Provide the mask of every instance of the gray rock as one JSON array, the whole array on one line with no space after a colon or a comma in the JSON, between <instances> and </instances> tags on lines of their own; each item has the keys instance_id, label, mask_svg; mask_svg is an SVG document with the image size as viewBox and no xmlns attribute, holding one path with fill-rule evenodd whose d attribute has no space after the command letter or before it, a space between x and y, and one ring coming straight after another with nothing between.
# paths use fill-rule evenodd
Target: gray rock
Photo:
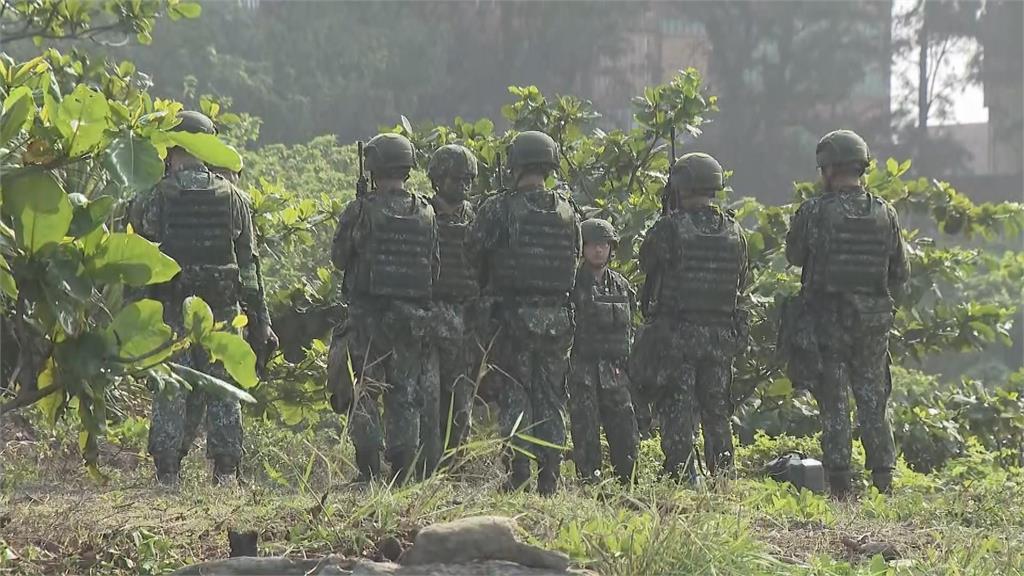
<instances>
[{"instance_id":1,"label":"gray rock","mask_svg":"<svg viewBox=\"0 0 1024 576\"><path fill-rule=\"evenodd\" d=\"M569 568L569 557L561 552L549 551L517 541L515 533L516 523L510 518L494 516L478 516L430 526L418 532L412 547L404 553L399 562L407 566L438 564L464 564L494 560L516 563L526 567L540 568L563 573Z\"/></svg>"},{"instance_id":2,"label":"gray rock","mask_svg":"<svg viewBox=\"0 0 1024 576\"><path fill-rule=\"evenodd\" d=\"M336 556L329 556L324 558L310 560L275 557L238 557L205 562L181 568L171 573L172 576L321 576L349 574L353 564L351 560Z\"/></svg>"},{"instance_id":3,"label":"gray rock","mask_svg":"<svg viewBox=\"0 0 1024 576\"><path fill-rule=\"evenodd\" d=\"M592 572L577 570L560 570L548 568L527 567L513 562L492 560L460 564L436 564L404 565L366 561L357 563L350 574L354 576L571 576L597 576ZM348 574L338 572L330 574ZM326 572L321 576L327 576Z\"/></svg>"}]
</instances>

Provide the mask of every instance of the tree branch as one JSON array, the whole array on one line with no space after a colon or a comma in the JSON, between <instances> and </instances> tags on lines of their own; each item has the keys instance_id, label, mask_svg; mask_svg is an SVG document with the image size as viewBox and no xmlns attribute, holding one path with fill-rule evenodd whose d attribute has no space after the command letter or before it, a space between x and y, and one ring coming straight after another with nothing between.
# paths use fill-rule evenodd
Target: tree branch
<instances>
[{"instance_id":1,"label":"tree branch","mask_svg":"<svg viewBox=\"0 0 1024 576\"><path fill-rule=\"evenodd\" d=\"M45 28L40 28L33 30L24 30L20 32L11 34L4 34L3 40L0 40L0 46L4 46L8 44L29 38L38 37L56 40L88 39L92 40L94 36L101 33L120 29L125 25L121 22L117 22L111 24L89 28L83 30L61 34L44 33Z\"/></svg>"},{"instance_id":2,"label":"tree branch","mask_svg":"<svg viewBox=\"0 0 1024 576\"><path fill-rule=\"evenodd\" d=\"M23 394L19 394L11 401L0 406L0 415L6 414L7 412L19 409L33 404L45 397L58 391L61 387L59 384L54 383L39 389L32 390Z\"/></svg>"}]
</instances>

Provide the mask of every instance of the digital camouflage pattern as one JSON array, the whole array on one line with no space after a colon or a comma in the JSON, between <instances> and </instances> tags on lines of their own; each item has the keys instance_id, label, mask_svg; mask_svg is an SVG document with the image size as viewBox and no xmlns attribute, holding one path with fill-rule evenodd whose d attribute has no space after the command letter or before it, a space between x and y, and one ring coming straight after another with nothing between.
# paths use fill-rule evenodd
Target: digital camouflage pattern
<instances>
[{"instance_id":1,"label":"digital camouflage pattern","mask_svg":"<svg viewBox=\"0 0 1024 576\"><path fill-rule=\"evenodd\" d=\"M565 380L573 330L569 290L560 295L536 296L527 291L514 292L489 281L482 289L494 304L489 316L497 326L490 364L497 381L500 425L503 434L524 433L557 446L565 445L565 426L563 413L566 396ZM482 278L505 277L494 273L494 267L514 265L501 257L510 241L510 221L508 195L522 195L530 204L552 211L569 201L559 192L537 188L513 192L506 191L491 197L481 205L468 237L468 256L482 267ZM539 465L538 490L549 494L556 489L562 453L560 449L533 444L520 437L515 437L505 458L511 473L510 486L519 487L530 477L530 460L519 451L528 451L537 455ZM579 221L573 212L571 224L573 240L566 248L571 252L570 278L574 278L575 259L579 257L581 245Z\"/></svg>"},{"instance_id":2,"label":"digital camouflage pattern","mask_svg":"<svg viewBox=\"0 0 1024 576\"><path fill-rule=\"evenodd\" d=\"M475 394L480 344L477 338L479 295L476 269L466 260L463 243L439 242L441 268L436 286L440 286L446 274L470 273L458 276L467 280L472 276L472 296L464 296L465 290L435 290L431 307L431 328L424 357L426 362L422 379L425 408L421 415L421 435L425 462L429 470L436 466L444 452L459 447L468 437ZM473 222L476 215L467 201L453 211L442 211L437 199L432 199L437 215L439 238L444 237L443 229L450 228L463 233ZM453 281L446 284L459 285L463 282Z\"/></svg>"},{"instance_id":3,"label":"digital camouflage pattern","mask_svg":"<svg viewBox=\"0 0 1024 576\"><path fill-rule=\"evenodd\" d=\"M791 264L802 267L803 287L800 295L786 304L779 343L788 359L788 371L795 386L811 390L819 405L823 430L822 439L823 459L834 486L844 487L849 481L852 436L850 418L849 393L854 393L861 439L867 456L866 467L875 473L877 483L886 484L895 463L895 446L886 410L891 388L889 369L888 334L893 322L893 295L900 294L909 277L910 269L895 210L885 203L890 222L888 233L881 236L888 246L887 284L874 294L833 292L827 289L826 272L816 268L822 259L820 251L831 242L841 241L827 223L837 221L823 213L836 209L851 214L863 211L868 204L882 201L870 195L861 187L847 187L804 202L793 217L786 243L786 256ZM811 283L811 278L822 279Z\"/></svg>"},{"instance_id":4,"label":"digital camouflage pattern","mask_svg":"<svg viewBox=\"0 0 1024 576\"><path fill-rule=\"evenodd\" d=\"M586 265L581 265L577 272L573 295L576 322L568 381L570 423L573 442L573 457L578 475L586 481L597 480L602 461L600 436L602 425L608 443L611 462L617 476L623 482L630 482L635 467L639 437L627 369L628 347L631 340L631 317L636 308L635 295L627 280L619 273L606 268L597 278ZM609 352L619 346L603 346L600 341L608 338L612 329L627 345L620 353ZM625 322L606 322L601 316L607 316L611 306L621 309ZM601 301L616 301L610 305Z\"/></svg>"},{"instance_id":5,"label":"digital camouflage pattern","mask_svg":"<svg viewBox=\"0 0 1024 576\"><path fill-rule=\"evenodd\" d=\"M371 211L381 210L396 214L406 213L411 203L426 203L432 227L425 250L430 254L435 277L438 263L438 249L433 210L424 198L414 193L399 189L388 191L376 191L366 198L357 198L348 204L341 215L332 246L332 261L336 268L345 272L343 290L349 302L345 338L356 379L352 412L349 422L349 432L356 450L357 465L363 479L380 475L380 454L382 450L394 476L403 478L416 460L420 438L420 413L426 401L422 376L424 368L424 341L429 331L429 299L408 299L376 295L367 290L367 253L374 240L369 226ZM411 250L420 251L425 247L409 246Z\"/></svg>"},{"instance_id":6,"label":"digital camouflage pattern","mask_svg":"<svg viewBox=\"0 0 1024 576\"><path fill-rule=\"evenodd\" d=\"M167 175L156 187L133 198L128 207L128 219L135 232L155 242L163 242L162 235L169 229L165 224L165 195L183 189L200 189L205 186L225 196L230 203L227 235L233 249L231 265L221 266L212 263L194 264L184 254L180 263L183 271L170 282L149 288L149 296L164 303L165 321L180 334L183 330L182 301L189 296L198 295L210 304L216 321L230 322L239 311L239 304L253 322L270 322L259 266L249 204L243 193L222 178L212 175L205 166L196 165ZM166 477L176 475L180 461L189 450L203 418L204 405L207 436L207 454L222 471L235 469L240 461L242 450L242 430L238 401L206 395L198 391L169 390L155 396L149 440L149 451ZM231 382L231 378L220 364L211 365L204 351L196 349L178 356L175 361Z\"/></svg>"},{"instance_id":7,"label":"digital camouflage pattern","mask_svg":"<svg viewBox=\"0 0 1024 576\"><path fill-rule=\"evenodd\" d=\"M698 414L703 428L705 443L705 462L711 474L730 463L734 451L730 423L733 409L731 388L733 359L746 341L746 315L742 308L738 309L730 325L716 321L705 323L699 318L687 318L663 307L655 306L657 312L644 327L635 344L630 363L631 375L638 379L642 394L652 402L661 426L661 443L665 456L664 471L673 476L684 474L692 480L697 476L692 455ZM686 258L674 219L686 218L703 233L713 233L724 225L735 225L732 216L713 205L689 210L681 210L661 217L649 231L640 249L639 262L649 281L655 281L669 267ZM744 257L737 284L739 294L744 292L749 280L749 268ZM742 254L746 255L746 243L741 232Z\"/></svg>"}]
</instances>

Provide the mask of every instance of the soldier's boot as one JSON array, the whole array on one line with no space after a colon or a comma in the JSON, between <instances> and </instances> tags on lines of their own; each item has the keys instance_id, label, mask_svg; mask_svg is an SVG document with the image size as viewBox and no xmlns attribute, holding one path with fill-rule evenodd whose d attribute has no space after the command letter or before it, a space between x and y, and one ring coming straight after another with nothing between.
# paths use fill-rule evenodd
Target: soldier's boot
<instances>
[{"instance_id":1,"label":"soldier's boot","mask_svg":"<svg viewBox=\"0 0 1024 576\"><path fill-rule=\"evenodd\" d=\"M832 498L838 500L848 500L852 495L852 484L849 472L834 472L829 474L829 487Z\"/></svg>"},{"instance_id":2,"label":"soldier's boot","mask_svg":"<svg viewBox=\"0 0 1024 576\"><path fill-rule=\"evenodd\" d=\"M508 476L502 488L506 492L513 492L519 490L529 481L531 473L529 459L522 455L517 455L510 457L506 457L506 467L508 471Z\"/></svg>"},{"instance_id":3,"label":"soldier's boot","mask_svg":"<svg viewBox=\"0 0 1024 576\"><path fill-rule=\"evenodd\" d=\"M357 483L368 483L380 477L380 460L379 453L374 450L371 454L360 450L356 450L356 462L359 474L355 481Z\"/></svg>"},{"instance_id":4,"label":"soldier's boot","mask_svg":"<svg viewBox=\"0 0 1024 576\"><path fill-rule=\"evenodd\" d=\"M178 454L153 454L156 471L156 477L159 484L166 486L174 486L178 484L180 477L180 459Z\"/></svg>"},{"instance_id":5,"label":"soldier's boot","mask_svg":"<svg viewBox=\"0 0 1024 576\"><path fill-rule=\"evenodd\" d=\"M212 481L215 486L232 486L237 484L237 479L238 463L235 458L223 456L215 456L213 459L213 476Z\"/></svg>"},{"instance_id":6,"label":"soldier's boot","mask_svg":"<svg viewBox=\"0 0 1024 576\"><path fill-rule=\"evenodd\" d=\"M391 469L391 478L397 484L403 484L409 480L414 476L416 472L415 468L423 466L417 461L415 452L411 450L397 450L387 456Z\"/></svg>"},{"instance_id":7,"label":"soldier's boot","mask_svg":"<svg viewBox=\"0 0 1024 576\"><path fill-rule=\"evenodd\" d=\"M554 457L549 457L541 460L538 470L537 488L538 492L541 496L551 496L557 491L560 472L560 458Z\"/></svg>"},{"instance_id":8,"label":"soldier's boot","mask_svg":"<svg viewBox=\"0 0 1024 576\"><path fill-rule=\"evenodd\" d=\"M879 469L872 471L872 482L874 486L880 493L888 495L892 494L892 469Z\"/></svg>"}]
</instances>

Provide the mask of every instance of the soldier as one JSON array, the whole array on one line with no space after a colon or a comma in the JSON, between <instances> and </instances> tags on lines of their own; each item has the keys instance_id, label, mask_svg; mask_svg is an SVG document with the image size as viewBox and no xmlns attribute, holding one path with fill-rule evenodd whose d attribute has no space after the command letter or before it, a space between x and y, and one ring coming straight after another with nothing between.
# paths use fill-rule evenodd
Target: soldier
<instances>
[{"instance_id":1,"label":"soldier","mask_svg":"<svg viewBox=\"0 0 1024 576\"><path fill-rule=\"evenodd\" d=\"M732 415L731 388L733 358L745 339L746 313L737 305L748 278L748 257L743 230L730 213L711 203L716 193L723 188L722 166L708 154L692 153L682 156L672 167L667 191L677 208L661 217L648 232L640 250L639 263L652 285L644 291L653 295L653 319L645 328L637 351L645 356L651 376L643 378L660 420L665 473L676 478L684 472L691 483L697 480L692 458L697 414L704 426L706 466L712 475L731 464L733 448L730 420Z\"/></svg>"},{"instance_id":2,"label":"soldier","mask_svg":"<svg viewBox=\"0 0 1024 576\"><path fill-rule=\"evenodd\" d=\"M425 406L421 418L421 432L425 465L428 472L437 464L443 451L458 448L467 437L475 391L475 380L470 362L477 345L473 328L473 312L479 293L478 272L465 255L466 232L476 216L466 197L477 174L477 160L470 150L460 145L445 145L435 151L428 165L428 172L435 194L430 200L436 214L440 255L440 271L433 288L432 333L426 356L427 366L423 375Z\"/></svg>"},{"instance_id":3,"label":"soldier","mask_svg":"<svg viewBox=\"0 0 1024 576\"><path fill-rule=\"evenodd\" d=\"M332 248L332 260L337 269L344 271L343 292L348 300L346 338L335 340L346 348L341 355L350 361L358 384L345 401L331 400L345 405L353 401L349 425L361 481L367 481L380 475L380 453L386 444L385 457L391 466L391 475L403 481L417 457L420 412L423 400L419 389L424 336L427 330L430 298L438 258L437 231L434 211L426 198L404 188L415 162L413 145L399 134L381 134L368 141L363 153L373 184L373 190L350 201L341 215ZM381 430L379 400L382 396L384 417L383 434Z\"/></svg>"},{"instance_id":4,"label":"soldier","mask_svg":"<svg viewBox=\"0 0 1024 576\"><path fill-rule=\"evenodd\" d=\"M909 277L909 266L895 210L885 201L866 191L860 179L871 159L865 140L852 131L840 130L826 134L817 145L816 156L825 194L802 203L793 218L786 242L786 256L791 264L802 267L802 288L798 299L787 304L784 345L788 354L790 375L798 386L809 388L818 402L823 430L821 442L832 495L844 498L850 491L851 432L849 398L851 389L856 402L860 432L874 486L883 493L890 490L895 457L894 440L885 409L891 389L887 335L893 323L894 296L899 294Z\"/></svg>"},{"instance_id":5,"label":"soldier","mask_svg":"<svg viewBox=\"0 0 1024 576\"><path fill-rule=\"evenodd\" d=\"M226 180L215 174L199 160L180 147L168 149L166 175L153 190L133 199L128 210L129 221L137 233L161 245L161 250L176 259L182 271L169 282L152 288L151 295L164 303L165 321L179 332L183 332L182 302L187 296L198 295L211 306L216 321L230 322L242 310L248 315L250 340L256 347L271 350L277 348L277 338L273 331L266 303L249 206L243 194ZM236 473L242 454L242 433L240 407L237 400L207 395L198 390L173 389L155 396L149 439L149 451L155 462L158 481L171 485L178 480L181 460L187 453L206 410L207 455L214 463L214 483L230 481ZM229 382L230 377L221 365L213 365L204 350L194 348L175 360ZM193 133L215 134L212 120L197 112L184 111L179 114L180 123L173 129Z\"/></svg>"},{"instance_id":6,"label":"soldier","mask_svg":"<svg viewBox=\"0 0 1024 576\"><path fill-rule=\"evenodd\" d=\"M583 259L577 271L573 296L573 304L577 323L570 358L570 370L568 379L570 419L573 444L573 455L577 473L584 482L600 480L601 456L600 430L603 423L613 467L619 480L625 484L631 481L636 459L638 439L637 423L631 398L626 366L632 335L632 315L635 308L635 296L627 280L608 266L619 238L611 224L601 218L582 221Z\"/></svg>"},{"instance_id":7,"label":"soldier","mask_svg":"<svg viewBox=\"0 0 1024 576\"><path fill-rule=\"evenodd\" d=\"M579 220L569 197L560 191L545 188L546 178L559 166L556 143L542 132L526 131L515 137L507 153L515 188L494 195L483 203L471 228L467 247L472 260L480 262L485 294L495 298L493 314L501 329L496 338L494 368L502 380L499 389L500 424L504 434L523 433L560 447L565 441L564 407L567 358L572 339L572 320L569 296L573 286L580 241ZM530 461L523 451L536 454L539 468L537 487L540 494L552 494L557 488L562 450L529 442L517 435L504 455L510 475L506 489L518 489L530 479Z\"/></svg>"}]
</instances>

